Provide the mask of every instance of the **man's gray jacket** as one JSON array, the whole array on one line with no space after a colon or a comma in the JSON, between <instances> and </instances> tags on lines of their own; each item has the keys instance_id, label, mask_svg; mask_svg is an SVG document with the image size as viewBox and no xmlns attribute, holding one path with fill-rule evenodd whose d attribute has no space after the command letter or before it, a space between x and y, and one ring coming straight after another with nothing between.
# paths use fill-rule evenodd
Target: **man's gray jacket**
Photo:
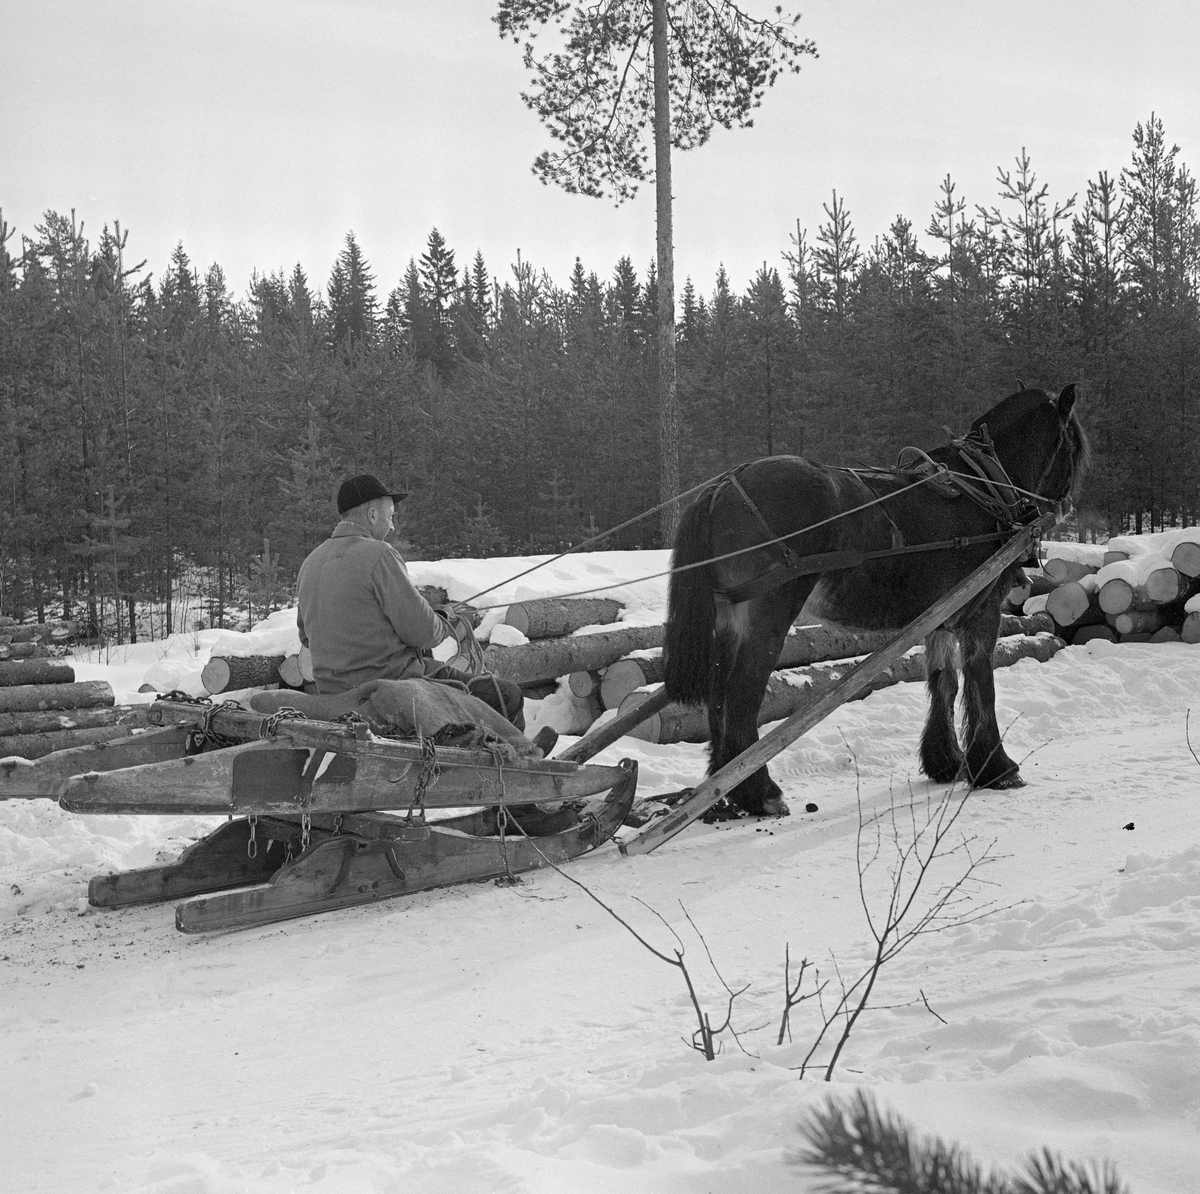
<instances>
[{"instance_id":1,"label":"man's gray jacket","mask_svg":"<svg viewBox=\"0 0 1200 1194\"><path fill-rule=\"evenodd\" d=\"M391 545L374 539L358 524L342 520L328 539L314 550L301 565L298 581L298 625L301 643L311 648L316 686L321 693L340 693L373 679L406 679L424 675L427 653L450 633L448 621L433 610L411 583L403 558Z\"/></svg>"}]
</instances>

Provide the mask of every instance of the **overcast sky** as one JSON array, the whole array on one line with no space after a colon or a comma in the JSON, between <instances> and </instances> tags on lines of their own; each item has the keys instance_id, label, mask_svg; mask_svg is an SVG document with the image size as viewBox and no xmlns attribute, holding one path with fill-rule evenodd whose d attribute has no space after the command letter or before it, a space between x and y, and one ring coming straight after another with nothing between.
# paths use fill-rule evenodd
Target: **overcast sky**
<instances>
[{"instance_id":1,"label":"overcast sky","mask_svg":"<svg viewBox=\"0 0 1200 1194\"><path fill-rule=\"evenodd\" d=\"M201 270L218 261L236 295L243 296L251 274L302 266L322 289L347 231L354 230L385 297L436 225L465 265L479 248L493 273L506 275L518 252L564 284L576 256L605 278L625 253L642 274L653 253L653 188L622 207L544 187L529 168L549 138L518 97L525 80L517 48L499 38L489 0L0 0L0 210L11 225L30 235L45 209L76 210L93 239L116 218L130 231L129 250L159 274L178 240ZM861 242L882 234L898 212L924 230L947 172L970 203L997 203L996 173L1026 147L1053 198L1065 199L1103 169L1115 174L1130 160L1132 128L1155 111L1188 164L1200 164L1200 4L1195 0L910 0L813 0L803 6L800 33L817 41L820 56L769 91L752 130L717 131L708 146L675 157L677 279L690 275L706 294L721 261L739 289L764 261L776 266L797 223L815 231L832 188L845 197ZM747 0L750 11L766 14L773 5Z\"/></svg>"}]
</instances>

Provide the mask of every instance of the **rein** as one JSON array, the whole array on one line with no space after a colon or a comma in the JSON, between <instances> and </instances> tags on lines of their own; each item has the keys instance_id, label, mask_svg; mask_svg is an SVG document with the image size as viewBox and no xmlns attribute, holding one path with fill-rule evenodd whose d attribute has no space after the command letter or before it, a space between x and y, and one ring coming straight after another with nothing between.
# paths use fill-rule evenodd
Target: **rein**
<instances>
[{"instance_id":1,"label":"rein","mask_svg":"<svg viewBox=\"0 0 1200 1194\"><path fill-rule=\"evenodd\" d=\"M555 595L556 599L582 597L626 587L719 563L765 548L778 547L786 564L774 566L763 576L724 592L739 593L754 586L756 596L801 575L852 568L870 560L925 551L957 549L1005 538L1014 527L1027 524L1040 513L1062 508L1060 502L1013 484L996 455L985 425L977 448L970 434L951 441L973 474L955 471L933 460L920 448L904 448L899 459L923 458L926 463L918 468L839 468L857 477L887 477L908 482L897 490L788 534L776 535L735 475L748 465L723 472L613 527L474 594L467 602L480 612L507 607L511 602L476 606L478 598L608 537L693 494L711 488L710 503L726 484L735 486L766 534L768 539L708 559L629 580ZM937 489L951 486L1006 525L1006 529L985 535L943 540L921 545L900 544L880 551L827 553L800 559L786 541L884 503L905 492L931 484ZM894 538L903 536L885 508L883 514L892 525ZM829 561L818 567L810 567L811 561Z\"/></svg>"},{"instance_id":2,"label":"rein","mask_svg":"<svg viewBox=\"0 0 1200 1194\"><path fill-rule=\"evenodd\" d=\"M945 496L964 495L1000 524L996 532L909 545L904 543L899 526L886 510L882 511L893 529L893 547L868 551L850 549L798 557L786 541L815 528L811 527L778 537L735 475L743 465L718 482L709 498L710 510L725 483L735 489L769 539L755 548L777 546L783 562L770 566L765 573L744 583L716 590L733 605L752 599L803 576L853 569L867 562L918 553L959 549L1006 539L1019 525L1023 527L1059 504L1015 485L997 456L985 424L978 431L951 442L973 475L951 471L918 448L905 448L900 455L901 462L917 456L926 461L920 468L870 469L841 468L866 485L864 478L916 478L954 490ZM878 505L903 490L877 498Z\"/></svg>"}]
</instances>

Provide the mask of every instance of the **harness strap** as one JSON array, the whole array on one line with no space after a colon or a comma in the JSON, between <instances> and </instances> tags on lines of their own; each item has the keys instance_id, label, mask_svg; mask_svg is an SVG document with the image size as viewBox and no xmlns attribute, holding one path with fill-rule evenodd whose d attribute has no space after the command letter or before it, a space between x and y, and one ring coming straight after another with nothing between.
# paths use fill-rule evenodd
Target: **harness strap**
<instances>
[{"instance_id":1,"label":"harness strap","mask_svg":"<svg viewBox=\"0 0 1200 1194\"><path fill-rule=\"evenodd\" d=\"M779 538L769 524L738 478L737 474L740 468L731 471L726 479L737 491L765 534L767 542L771 542ZM802 567L800 559L784 540L775 543L788 568ZM714 501L719 491L718 487L710 501Z\"/></svg>"},{"instance_id":2,"label":"harness strap","mask_svg":"<svg viewBox=\"0 0 1200 1194\"><path fill-rule=\"evenodd\" d=\"M760 576L738 585L716 591L732 604L751 600L802 576L855 568L866 562L903 555L939 550L962 549L979 544L1009 539L1012 532L1005 530L986 534L948 539L927 543L867 551L848 549L842 551L810 555L790 566L776 565Z\"/></svg>"}]
</instances>

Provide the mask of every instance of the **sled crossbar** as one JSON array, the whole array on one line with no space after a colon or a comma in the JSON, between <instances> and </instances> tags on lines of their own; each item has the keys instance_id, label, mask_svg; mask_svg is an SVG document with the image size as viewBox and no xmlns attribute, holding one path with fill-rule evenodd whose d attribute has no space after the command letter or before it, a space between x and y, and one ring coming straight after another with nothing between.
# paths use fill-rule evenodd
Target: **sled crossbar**
<instances>
[{"instance_id":1,"label":"sled crossbar","mask_svg":"<svg viewBox=\"0 0 1200 1194\"><path fill-rule=\"evenodd\" d=\"M635 837L618 845L626 855L649 853L694 822L737 785L847 701L864 691L879 675L998 578L1013 563L1025 557L1038 536L1056 524L1057 512L1050 512L1018 530L1004 546L923 613L903 628L889 644L864 659L823 695L802 707L738 756L701 782L687 799L665 818L655 821ZM649 700L634 712L649 710Z\"/></svg>"}]
</instances>

